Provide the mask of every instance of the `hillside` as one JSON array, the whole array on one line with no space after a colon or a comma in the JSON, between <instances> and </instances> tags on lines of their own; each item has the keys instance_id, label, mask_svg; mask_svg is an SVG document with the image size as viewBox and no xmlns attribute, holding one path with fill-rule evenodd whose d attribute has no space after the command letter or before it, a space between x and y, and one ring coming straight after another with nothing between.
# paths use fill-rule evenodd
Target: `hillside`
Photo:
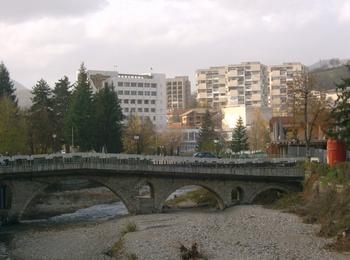
<instances>
[{"instance_id":1,"label":"hillside","mask_svg":"<svg viewBox=\"0 0 350 260\"><path fill-rule=\"evenodd\" d=\"M345 66L341 66L339 67L332 68L326 69L318 69L311 72L314 76L317 82L318 88L321 90L327 90L334 89L336 88L336 84L340 83L342 78L349 78L350 76L350 70Z\"/></svg>"}]
</instances>

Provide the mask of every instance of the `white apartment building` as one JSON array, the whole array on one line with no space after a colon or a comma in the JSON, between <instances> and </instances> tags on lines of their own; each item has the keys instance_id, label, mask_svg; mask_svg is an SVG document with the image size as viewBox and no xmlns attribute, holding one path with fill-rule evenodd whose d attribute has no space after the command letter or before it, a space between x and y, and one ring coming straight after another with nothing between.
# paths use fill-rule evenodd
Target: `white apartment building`
<instances>
[{"instance_id":1,"label":"white apartment building","mask_svg":"<svg viewBox=\"0 0 350 260\"><path fill-rule=\"evenodd\" d=\"M226 66L221 66L219 67L211 67L208 69L203 69L197 70L196 75L197 99L198 103L200 104L209 106L213 108L220 108L226 105L227 103L226 78L225 76L226 72Z\"/></svg>"},{"instance_id":2,"label":"white apartment building","mask_svg":"<svg viewBox=\"0 0 350 260\"><path fill-rule=\"evenodd\" d=\"M264 65L259 62L244 62L237 65L230 65L226 67L226 77L227 99L228 97L227 104L229 106L241 106L243 105L249 107L268 107L269 84L268 67Z\"/></svg>"},{"instance_id":3,"label":"white apartment building","mask_svg":"<svg viewBox=\"0 0 350 260\"><path fill-rule=\"evenodd\" d=\"M165 74L152 73L144 74L121 74L116 71L87 70L87 72L92 88L96 91L106 84L113 85L118 95L123 113L127 117L132 114L136 114L142 117L149 117L158 130L166 128L167 122L166 110L167 106L166 91L166 85Z\"/></svg>"},{"instance_id":4,"label":"white apartment building","mask_svg":"<svg viewBox=\"0 0 350 260\"><path fill-rule=\"evenodd\" d=\"M211 67L208 69L202 69L198 70L196 75L197 77L196 83L197 89L197 99L199 103L210 106L214 108L221 108L229 106L267 107L268 105L269 84L268 67L258 62L244 62L240 64L216 67Z\"/></svg>"},{"instance_id":5,"label":"white apartment building","mask_svg":"<svg viewBox=\"0 0 350 260\"><path fill-rule=\"evenodd\" d=\"M191 83L188 77L189 76L177 76L173 78L167 78L166 80L167 92L167 109L169 110L182 109L188 108L190 102L191 90Z\"/></svg>"},{"instance_id":6,"label":"white apartment building","mask_svg":"<svg viewBox=\"0 0 350 260\"><path fill-rule=\"evenodd\" d=\"M273 116L288 116L288 85L294 78L298 74L303 72L308 68L300 62L291 62L289 63L284 63L281 65L276 65L270 66L270 105L272 109Z\"/></svg>"}]
</instances>

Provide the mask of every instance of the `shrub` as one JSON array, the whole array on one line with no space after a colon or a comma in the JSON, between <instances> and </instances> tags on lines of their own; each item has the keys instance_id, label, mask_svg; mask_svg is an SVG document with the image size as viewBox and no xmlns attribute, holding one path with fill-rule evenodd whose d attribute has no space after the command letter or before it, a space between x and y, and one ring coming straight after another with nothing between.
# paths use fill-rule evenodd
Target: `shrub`
<instances>
[{"instance_id":1,"label":"shrub","mask_svg":"<svg viewBox=\"0 0 350 260\"><path fill-rule=\"evenodd\" d=\"M125 235L125 234L137 231L137 226L135 222L128 222L122 232L123 235Z\"/></svg>"},{"instance_id":2,"label":"shrub","mask_svg":"<svg viewBox=\"0 0 350 260\"><path fill-rule=\"evenodd\" d=\"M184 260L190 260L203 259L203 254L199 252L198 248L198 244L195 242L193 242L190 248L189 246L188 248L181 243L180 244L179 248L180 252L181 259Z\"/></svg>"}]
</instances>

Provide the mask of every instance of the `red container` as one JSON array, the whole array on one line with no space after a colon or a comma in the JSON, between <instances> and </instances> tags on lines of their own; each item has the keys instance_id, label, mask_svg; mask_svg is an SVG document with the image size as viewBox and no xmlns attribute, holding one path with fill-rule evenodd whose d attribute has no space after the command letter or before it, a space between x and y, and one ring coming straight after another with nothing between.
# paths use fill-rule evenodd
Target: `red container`
<instances>
[{"instance_id":1,"label":"red container","mask_svg":"<svg viewBox=\"0 0 350 260\"><path fill-rule=\"evenodd\" d=\"M330 166L332 166L342 162L345 162L346 160L346 154L347 152L346 145L342 142L338 140L328 139L327 144L327 161Z\"/></svg>"}]
</instances>

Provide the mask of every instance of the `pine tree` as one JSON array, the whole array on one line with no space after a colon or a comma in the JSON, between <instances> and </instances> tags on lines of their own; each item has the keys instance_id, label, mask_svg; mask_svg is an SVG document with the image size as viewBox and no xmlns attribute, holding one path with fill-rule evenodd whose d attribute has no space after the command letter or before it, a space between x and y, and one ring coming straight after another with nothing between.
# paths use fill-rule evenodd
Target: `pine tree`
<instances>
[{"instance_id":1,"label":"pine tree","mask_svg":"<svg viewBox=\"0 0 350 260\"><path fill-rule=\"evenodd\" d=\"M65 120L67 116L71 97L71 91L70 93L71 84L69 81L68 77L65 76L61 79L55 83L55 87L53 91L52 103L54 116L54 133L56 136L56 140L54 150L56 151L64 144L68 144L70 140L65 139L64 130Z\"/></svg>"},{"instance_id":2,"label":"pine tree","mask_svg":"<svg viewBox=\"0 0 350 260\"><path fill-rule=\"evenodd\" d=\"M10 75L8 71L3 62L1 62L0 65L0 99L4 97L9 97L17 106L17 102L15 94L15 90L14 85L10 78Z\"/></svg>"},{"instance_id":3,"label":"pine tree","mask_svg":"<svg viewBox=\"0 0 350 260\"><path fill-rule=\"evenodd\" d=\"M46 153L50 150L48 149L53 146L53 113L51 95L52 97L52 92L48 84L45 80L41 79L37 83L34 87L32 93L33 94L32 103L33 103L30 109L30 116L29 114L30 125L31 147L32 153Z\"/></svg>"},{"instance_id":4,"label":"pine tree","mask_svg":"<svg viewBox=\"0 0 350 260\"><path fill-rule=\"evenodd\" d=\"M23 154L28 152L27 141L27 127L23 113L19 110L14 102L8 97L4 97L0 99L0 154L8 154L13 155L19 153Z\"/></svg>"},{"instance_id":5,"label":"pine tree","mask_svg":"<svg viewBox=\"0 0 350 260\"><path fill-rule=\"evenodd\" d=\"M213 121L212 120L209 110L207 109L204 116L202 125L199 133L199 137L197 143L197 151L202 152L216 152L216 148L215 141L218 137L216 132L215 131L215 125Z\"/></svg>"},{"instance_id":6,"label":"pine tree","mask_svg":"<svg viewBox=\"0 0 350 260\"><path fill-rule=\"evenodd\" d=\"M86 151L90 150L93 146L93 136L92 105L92 90L89 83L88 78L87 72L84 64L81 64L79 72L78 77L72 97L65 125L65 134L66 140L74 140L74 146L79 146L81 151Z\"/></svg>"},{"instance_id":7,"label":"pine tree","mask_svg":"<svg viewBox=\"0 0 350 260\"><path fill-rule=\"evenodd\" d=\"M241 117L239 117L236 123L232 136L231 150L236 153L248 150L249 149L247 132L246 128L243 123L243 121Z\"/></svg>"},{"instance_id":8,"label":"pine tree","mask_svg":"<svg viewBox=\"0 0 350 260\"><path fill-rule=\"evenodd\" d=\"M331 113L332 117L335 121L334 125L334 129L331 130L329 134L332 137L341 140L349 146L350 146L350 76L349 78L343 79L341 83L337 85L337 93L338 97L336 101L335 105ZM350 71L350 64L348 67Z\"/></svg>"},{"instance_id":9,"label":"pine tree","mask_svg":"<svg viewBox=\"0 0 350 260\"><path fill-rule=\"evenodd\" d=\"M95 94L94 103L94 109L93 113L95 130L94 128L95 136L95 151L101 151L103 150L112 153L117 153L122 151L122 140L121 136L122 132L122 124L123 116L119 101L116 93L113 86L109 86L107 85L101 89Z\"/></svg>"}]
</instances>

